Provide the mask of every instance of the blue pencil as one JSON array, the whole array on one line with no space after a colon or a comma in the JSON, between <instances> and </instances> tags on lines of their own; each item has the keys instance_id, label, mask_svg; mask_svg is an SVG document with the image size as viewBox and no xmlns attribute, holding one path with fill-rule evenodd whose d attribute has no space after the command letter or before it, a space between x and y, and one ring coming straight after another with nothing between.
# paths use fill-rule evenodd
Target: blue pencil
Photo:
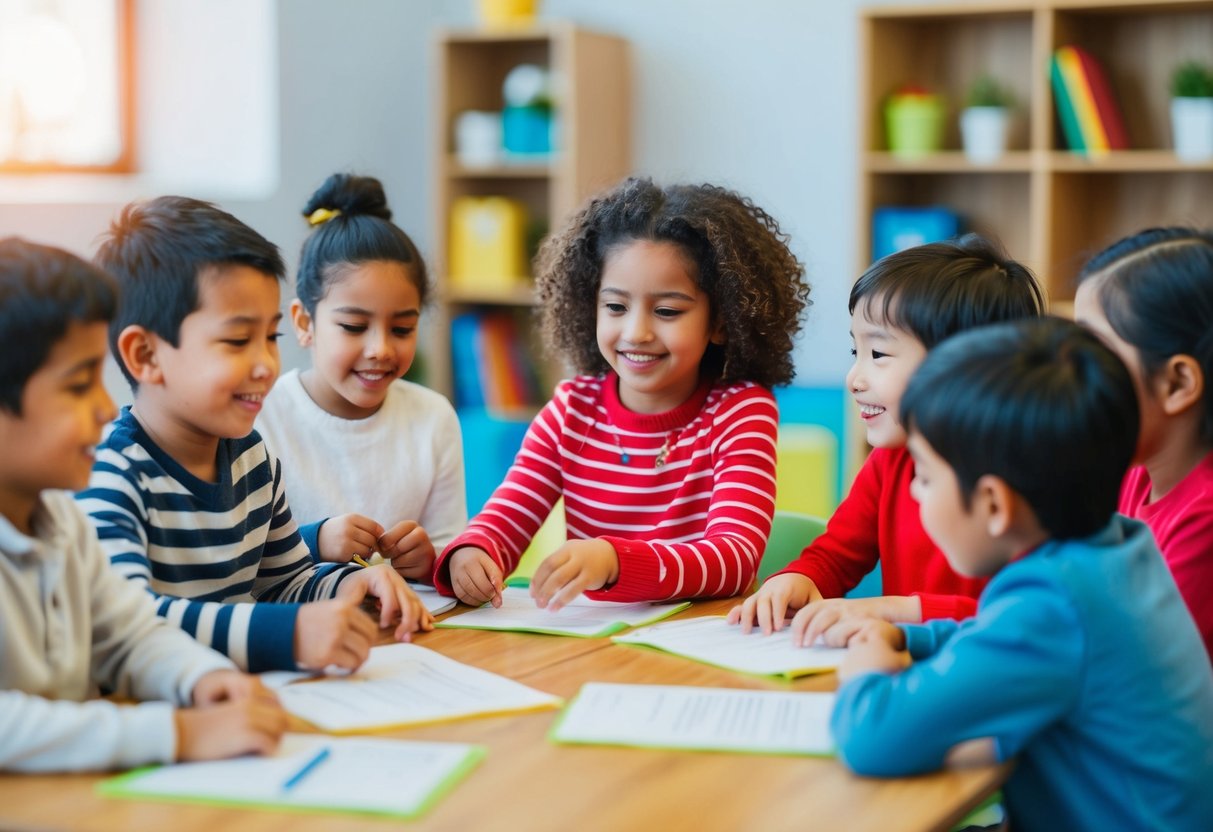
<instances>
[{"instance_id":1,"label":"blue pencil","mask_svg":"<svg viewBox=\"0 0 1213 832\"><path fill-rule=\"evenodd\" d=\"M288 791L297 785L309 774L323 762L330 754L330 747L324 746L290 777L282 785L282 791Z\"/></svg>"}]
</instances>

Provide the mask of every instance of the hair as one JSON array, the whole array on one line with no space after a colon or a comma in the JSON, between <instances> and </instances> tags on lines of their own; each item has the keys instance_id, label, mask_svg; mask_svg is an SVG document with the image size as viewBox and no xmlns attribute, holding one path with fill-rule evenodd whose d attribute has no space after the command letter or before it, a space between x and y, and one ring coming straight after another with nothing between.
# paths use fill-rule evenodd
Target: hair
<instances>
[{"instance_id":1,"label":"hair","mask_svg":"<svg viewBox=\"0 0 1213 832\"><path fill-rule=\"evenodd\" d=\"M1079 273L1079 283L1094 281L1095 294L1113 332L1138 351L1144 381L1149 381L1173 355L1189 355L1197 361L1204 377L1203 406L1200 423L1201 438L1213 442L1213 232L1180 227L1151 228L1121 239L1094 256Z\"/></svg>"},{"instance_id":2,"label":"hair","mask_svg":"<svg viewBox=\"0 0 1213 832\"><path fill-rule=\"evenodd\" d=\"M921 435L955 472L966 506L981 476L997 475L1026 500L1043 528L1055 539L1084 537L1104 528L1117 508L1120 485L1135 450L1140 420L1133 380L1124 364L1096 335L1069 320L1049 316L983 327L955 336L930 352L909 382L900 404L900 417L907 430Z\"/></svg>"},{"instance_id":3,"label":"hair","mask_svg":"<svg viewBox=\"0 0 1213 832\"><path fill-rule=\"evenodd\" d=\"M751 381L768 387L789 382L795 374L792 358L793 340L801 328L801 313L810 303L804 268L787 246L788 238L769 214L738 193L710 184L657 186L650 179L631 178L590 200L572 219L564 230L546 239L538 255L536 281L545 337L552 347L566 356L580 373L601 374L610 366L597 348L596 333L599 286L606 257L618 248L638 240L676 244L695 265L697 286L709 297L713 323L723 328L724 345L709 344L701 363L701 376L726 382Z\"/></svg>"},{"instance_id":4,"label":"hair","mask_svg":"<svg viewBox=\"0 0 1213 832\"><path fill-rule=\"evenodd\" d=\"M430 293L428 275L424 260L410 237L393 222L382 184L376 178L339 173L328 177L309 199L301 214L316 226L304 242L296 282L296 294L309 315L314 315L317 303L325 297L332 282L341 278L347 267L369 261L392 261L407 265L405 271L417 289L421 304L425 304ZM326 218L313 220L313 214L322 209L332 213Z\"/></svg>"},{"instance_id":5,"label":"hair","mask_svg":"<svg viewBox=\"0 0 1213 832\"><path fill-rule=\"evenodd\" d=\"M117 285L111 276L71 253L14 237L0 239L0 343L7 345L0 352L0 409L20 417L23 391L30 378L43 366L55 344L64 337L72 323L108 322L113 316L118 302Z\"/></svg>"},{"instance_id":6,"label":"hair","mask_svg":"<svg viewBox=\"0 0 1213 832\"><path fill-rule=\"evenodd\" d=\"M110 347L133 391L138 384L118 355L118 335L129 325L141 325L174 346L178 346L181 322L199 307L198 279L205 269L235 265L249 266L276 280L282 280L286 269L277 247L241 221L210 203L178 196L164 196L145 202L128 204L110 226L93 261L114 275L119 284L121 299L109 330Z\"/></svg>"},{"instance_id":7,"label":"hair","mask_svg":"<svg viewBox=\"0 0 1213 832\"><path fill-rule=\"evenodd\" d=\"M1007 255L995 241L970 233L955 241L929 243L887 255L869 267L853 285L849 296L848 311L853 313L862 300L865 312L870 314L877 303L883 319L888 325L910 333L929 350L950 335L981 325L1038 316L1044 312L1043 293L1030 270Z\"/></svg>"}]
</instances>

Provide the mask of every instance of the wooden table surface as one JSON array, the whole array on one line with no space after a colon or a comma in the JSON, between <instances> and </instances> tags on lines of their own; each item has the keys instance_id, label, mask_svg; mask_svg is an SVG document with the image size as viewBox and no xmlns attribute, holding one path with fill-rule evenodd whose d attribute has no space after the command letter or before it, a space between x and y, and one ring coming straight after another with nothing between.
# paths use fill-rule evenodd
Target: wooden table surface
<instances>
[{"instance_id":1,"label":"wooden table surface","mask_svg":"<svg viewBox=\"0 0 1213 832\"><path fill-rule=\"evenodd\" d=\"M98 775L0 775L0 830L142 830L178 832L249 832L377 829L403 825L420 830L662 830L880 830L947 830L1001 785L1010 768L1004 766L951 770L921 777L883 780L856 777L834 759L558 745L546 739L557 711L476 719L391 732L401 738L479 743L488 749L487 757L423 818L408 823L348 814L305 814L109 799L93 794ZM733 673L644 648L616 645L607 640L468 630L438 630L417 638L417 643L457 659L569 699L588 681L692 685L783 690L830 690L836 685L833 673L788 681ZM699 602L679 617L723 613L732 601Z\"/></svg>"}]
</instances>

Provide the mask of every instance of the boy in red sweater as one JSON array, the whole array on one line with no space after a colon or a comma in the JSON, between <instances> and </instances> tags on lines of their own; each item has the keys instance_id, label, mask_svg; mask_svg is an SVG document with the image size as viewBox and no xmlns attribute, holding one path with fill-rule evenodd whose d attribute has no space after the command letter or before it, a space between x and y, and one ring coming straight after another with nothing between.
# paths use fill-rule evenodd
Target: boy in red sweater
<instances>
[{"instance_id":1,"label":"boy in red sweater","mask_svg":"<svg viewBox=\"0 0 1213 832\"><path fill-rule=\"evenodd\" d=\"M924 530L909 486L915 469L906 449L906 433L897 417L900 398L909 379L932 347L952 334L986 324L1041 315L1044 298L1031 272L983 237L969 235L957 241L927 244L889 255L871 266L853 286L849 299L855 360L846 382L855 399L872 450L847 496L830 520L824 533L805 548L797 560L771 577L752 596L730 611L728 619L748 632L757 624L766 635L783 627L785 615L796 611L791 624L794 642L809 644L828 628L869 617L908 623L943 617L962 618L973 615L985 580L958 576ZM885 596L861 599L842 598L879 562Z\"/></svg>"}]
</instances>

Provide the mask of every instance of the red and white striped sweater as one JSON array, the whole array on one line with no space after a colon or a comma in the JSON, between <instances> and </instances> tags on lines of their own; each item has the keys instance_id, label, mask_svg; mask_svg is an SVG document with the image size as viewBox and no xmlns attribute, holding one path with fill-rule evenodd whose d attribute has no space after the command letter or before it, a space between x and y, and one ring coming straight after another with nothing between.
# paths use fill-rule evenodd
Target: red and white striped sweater
<instances>
[{"instance_id":1,"label":"red and white striped sweater","mask_svg":"<svg viewBox=\"0 0 1213 832\"><path fill-rule=\"evenodd\" d=\"M509 575L556 501L563 495L568 539L604 539L616 549L620 566L618 582L586 596L615 602L734 596L750 587L768 538L774 510L778 408L770 391L753 383L704 384L681 406L660 414L640 414L627 410L619 401L615 373L603 377L581 376L560 383L553 398L532 422L507 477L466 530L447 546L434 567L435 584L443 594L452 594L446 560L460 546L476 546L488 552ZM655 464L668 441L664 465Z\"/></svg>"}]
</instances>

